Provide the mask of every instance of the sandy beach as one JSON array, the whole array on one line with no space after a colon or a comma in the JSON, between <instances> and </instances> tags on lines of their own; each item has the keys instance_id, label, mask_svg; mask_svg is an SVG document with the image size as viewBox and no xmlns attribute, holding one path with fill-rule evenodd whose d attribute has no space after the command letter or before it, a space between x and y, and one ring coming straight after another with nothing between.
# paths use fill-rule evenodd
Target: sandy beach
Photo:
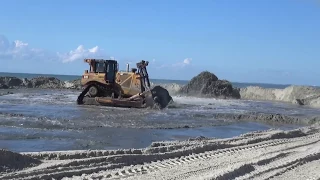
<instances>
[{"instance_id":1,"label":"sandy beach","mask_svg":"<svg viewBox=\"0 0 320 180\"><path fill-rule=\"evenodd\" d=\"M7 172L0 175L0 179L120 179L211 179L320 179L320 126L311 126L289 131L270 130L247 133L236 137L223 139L213 139L201 137L184 141L172 141L154 142L151 146L141 149L128 149L109 151L74 151L44 152L24 153L18 154L1 151L1 158L8 159L8 162L1 161L2 165L6 164L7 168ZM10 160L8 156L15 157ZM14 170L20 171L10 172Z\"/></svg>"}]
</instances>

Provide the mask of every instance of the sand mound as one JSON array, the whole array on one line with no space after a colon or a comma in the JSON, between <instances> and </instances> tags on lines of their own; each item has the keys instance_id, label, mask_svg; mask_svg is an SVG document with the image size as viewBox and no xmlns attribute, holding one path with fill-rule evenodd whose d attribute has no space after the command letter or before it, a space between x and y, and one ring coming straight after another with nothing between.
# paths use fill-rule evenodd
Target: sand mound
<instances>
[{"instance_id":1,"label":"sand mound","mask_svg":"<svg viewBox=\"0 0 320 180\"><path fill-rule=\"evenodd\" d=\"M1 149L0 152L0 173L9 172L19 170L36 165L41 163L42 162L38 160L26 155L24 155L17 153L12 152L7 150Z\"/></svg>"},{"instance_id":2,"label":"sand mound","mask_svg":"<svg viewBox=\"0 0 320 180\"><path fill-rule=\"evenodd\" d=\"M240 95L238 90L232 87L232 85L229 81L225 80L219 80L216 75L207 71L203 71L205 72L202 72L198 75L192 78L191 81L180 89L179 93L191 96L202 97L206 97L225 98L240 98Z\"/></svg>"},{"instance_id":3,"label":"sand mound","mask_svg":"<svg viewBox=\"0 0 320 180\"><path fill-rule=\"evenodd\" d=\"M241 88L240 93L242 99L261 100L277 101L281 101L293 103L303 105L309 105L315 107L320 107L320 89L312 87L304 86L290 86L284 89L261 88L261 87L254 86L250 86L246 88Z\"/></svg>"},{"instance_id":4,"label":"sand mound","mask_svg":"<svg viewBox=\"0 0 320 180\"><path fill-rule=\"evenodd\" d=\"M288 179L312 179L320 176L320 140L320 127L316 126L287 131L276 130L258 131L244 134L238 137L223 139L218 139L201 137L184 141L172 141L154 142L150 147L143 149L130 149L107 151L103 150L89 151L76 151L44 152L24 153L24 155L44 160L41 166L36 167L12 173L0 174L0 179L67 179L71 178L78 179L168 179L267 179L275 178Z\"/></svg>"}]
</instances>

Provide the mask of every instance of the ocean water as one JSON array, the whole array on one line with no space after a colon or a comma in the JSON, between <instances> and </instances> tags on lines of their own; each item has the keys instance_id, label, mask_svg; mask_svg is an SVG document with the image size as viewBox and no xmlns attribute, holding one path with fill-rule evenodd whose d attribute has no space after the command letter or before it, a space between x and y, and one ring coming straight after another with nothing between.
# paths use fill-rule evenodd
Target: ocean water
<instances>
[{"instance_id":1,"label":"ocean water","mask_svg":"<svg viewBox=\"0 0 320 180\"><path fill-rule=\"evenodd\" d=\"M0 72L0 76L11 76L21 78L28 78L28 79L40 76L44 76L55 77L63 81L72 80L78 79L81 78L81 75L77 76L78 75L66 75L46 74L38 74L18 73L14 73ZM234 87L242 88L250 86L259 86L265 88L277 88L282 89L287 87L291 85L287 84L277 84L257 83L246 83L234 82L230 82L232 83ZM151 82L156 83L167 84L174 83L178 84L183 85L187 84L189 82L186 80L177 80L157 79L150 79Z\"/></svg>"},{"instance_id":2,"label":"ocean water","mask_svg":"<svg viewBox=\"0 0 320 180\"><path fill-rule=\"evenodd\" d=\"M276 113L291 115L320 115L320 109L304 108L294 104L270 102L235 100L220 100L212 98L202 98L173 96L175 104L167 109L161 111L146 109L119 108L99 106L84 106L76 104L76 100L81 91L75 90L35 89L14 89L12 94L0 96L0 149L3 148L18 152L88 149L106 149L139 148L149 146L153 141L176 140L184 140L192 137L203 136L207 137L226 138L257 130L265 130L271 128L290 129L300 127L294 125L265 123L245 121L238 121L213 118L215 113L240 113L253 112ZM17 73L0 73L0 76L12 76L22 78L31 78L39 76L52 76L64 81L77 79L81 76L31 74ZM275 88L284 88L288 85L257 84L251 83L232 83L237 87L244 87L252 85ZM152 79L153 83L170 83L185 84L189 81Z\"/></svg>"}]
</instances>

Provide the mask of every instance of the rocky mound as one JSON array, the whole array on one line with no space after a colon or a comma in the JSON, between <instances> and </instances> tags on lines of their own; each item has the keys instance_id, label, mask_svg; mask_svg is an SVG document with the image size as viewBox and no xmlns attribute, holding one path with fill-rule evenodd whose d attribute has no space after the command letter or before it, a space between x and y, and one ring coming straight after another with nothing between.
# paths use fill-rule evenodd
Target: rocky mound
<instances>
[{"instance_id":1,"label":"rocky mound","mask_svg":"<svg viewBox=\"0 0 320 180\"><path fill-rule=\"evenodd\" d=\"M279 101L288 102L301 105L309 105L315 107L320 107L320 89L312 87L306 86L290 86L284 89L263 88L255 86L250 86L246 88L241 88L240 93L242 99L259 100Z\"/></svg>"},{"instance_id":2,"label":"rocky mound","mask_svg":"<svg viewBox=\"0 0 320 180\"><path fill-rule=\"evenodd\" d=\"M0 149L0 173L10 172L12 171L19 170L23 169L27 167L31 167L33 166L41 163L42 162L38 160L28 156L2 149Z\"/></svg>"},{"instance_id":3,"label":"rocky mound","mask_svg":"<svg viewBox=\"0 0 320 180\"><path fill-rule=\"evenodd\" d=\"M14 88L18 87L23 86L23 80L15 77L0 77L0 88L3 89Z\"/></svg>"},{"instance_id":4,"label":"rocky mound","mask_svg":"<svg viewBox=\"0 0 320 180\"><path fill-rule=\"evenodd\" d=\"M203 71L205 72L202 72L198 75L192 78L190 82L186 85L181 88L179 92L182 94L200 97L206 97L225 98L236 98L236 99L240 98L239 90L235 88L234 89L232 85L229 81L225 80L219 80L217 76L207 71Z\"/></svg>"},{"instance_id":5,"label":"rocky mound","mask_svg":"<svg viewBox=\"0 0 320 180\"><path fill-rule=\"evenodd\" d=\"M39 76L41 77L36 77L31 79L23 78L22 79L15 77L0 77L0 89L5 89L24 88L42 88L47 89L45 88L56 89L66 89L64 88L71 89L81 89L80 79L69 81L62 81L54 77L49 77Z\"/></svg>"},{"instance_id":6,"label":"rocky mound","mask_svg":"<svg viewBox=\"0 0 320 180\"><path fill-rule=\"evenodd\" d=\"M34 88L63 88L64 86L64 82L63 82L58 79L54 77L35 77L37 78L32 78L28 84L29 87L31 83L31 87Z\"/></svg>"}]
</instances>

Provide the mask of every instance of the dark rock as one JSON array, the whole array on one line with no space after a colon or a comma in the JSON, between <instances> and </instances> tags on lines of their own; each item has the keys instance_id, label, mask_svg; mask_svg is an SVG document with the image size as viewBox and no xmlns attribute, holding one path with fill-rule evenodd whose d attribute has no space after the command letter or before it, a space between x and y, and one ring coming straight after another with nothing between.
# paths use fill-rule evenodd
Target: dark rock
<instances>
[{"instance_id":1,"label":"dark rock","mask_svg":"<svg viewBox=\"0 0 320 180\"><path fill-rule=\"evenodd\" d=\"M151 92L153 97L153 100L156 106L157 107L161 109L162 109L168 106L173 100L169 93L166 89L161 86L157 86L153 87ZM148 102L147 103L148 105Z\"/></svg>"},{"instance_id":2,"label":"dark rock","mask_svg":"<svg viewBox=\"0 0 320 180\"><path fill-rule=\"evenodd\" d=\"M59 88L63 88L64 86L64 82L63 82L58 79L54 77L35 77L37 78L32 78L30 81L32 87L35 88L55 88L53 89Z\"/></svg>"},{"instance_id":3,"label":"dark rock","mask_svg":"<svg viewBox=\"0 0 320 180\"><path fill-rule=\"evenodd\" d=\"M180 89L180 93L195 96L202 97L206 97L227 98L235 98L239 99L240 97L239 89L235 88L234 89L232 85L229 81L225 80L219 80L216 75L207 71L202 72L190 80L191 81Z\"/></svg>"},{"instance_id":4,"label":"dark rock","mask_svg":"<svg viewBox=\"0 0 320 180\"><path fill-rule=\"evenodd\" d=\"M16 77L0 77L0 88L5 89L19 87L23 85L23 81L20 79Z\"/></svg>"},{"instance_id":5,"label":"dark rock","mask_svg":"<svg viewBox=\"0 0 320 180\"><path fill-rule=\"evenodd\" d=\"M26 78L24 78L22 79L23 85L24 86L28 88L32 88L32 85L31 81Z\"/></svg>"},{"instance_id":6,"label":"dark rock","mask_svg":"<svg viewBox=\"0 0 320 180\"><path fill-rule=\"evenodd\" d=\"M9 87L8 86L4 84L0 84L0 89L8 89Z\"/></svg>"}]
</instances>

